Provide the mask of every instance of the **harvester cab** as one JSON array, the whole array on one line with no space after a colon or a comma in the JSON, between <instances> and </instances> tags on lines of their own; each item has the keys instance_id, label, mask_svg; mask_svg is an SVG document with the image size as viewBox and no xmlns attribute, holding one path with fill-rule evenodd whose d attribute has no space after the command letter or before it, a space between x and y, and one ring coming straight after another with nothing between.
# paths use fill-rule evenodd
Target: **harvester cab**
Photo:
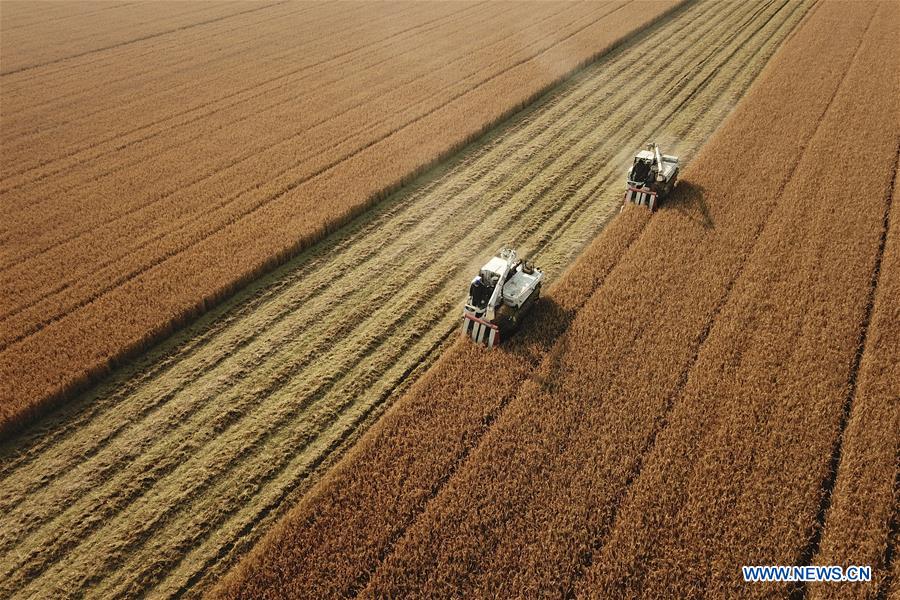
<instances>
[{"instance_id":1,"label":"harvester cab","mask_svg":"<svg viewBox=\"0 0 900 600\"><path fill-rule=\"evenodd\" d=\"M640 205L646 205L652 212L663 201L667 198L676 185L679 167L678 157L660 154L659 146L655 143L649 143L645 149L636 153L633 163L627 174L627 185L625 195L625 201Z\"/></svg>"},{"instance_id":2,"label":"harvester cab","mask_svg":"<svg viewBox=\"0 0 900 600\"><path fill-rule=\"evenodd\" d=\"M463 311L463 334L470 337L478 343L484 343L489 347L496 345L519 326L523 317L539 296L544 274L530 262L519 260L514 249L503 248L481 268L478 274L471 283Z\"/></svg>"}]
</instances>

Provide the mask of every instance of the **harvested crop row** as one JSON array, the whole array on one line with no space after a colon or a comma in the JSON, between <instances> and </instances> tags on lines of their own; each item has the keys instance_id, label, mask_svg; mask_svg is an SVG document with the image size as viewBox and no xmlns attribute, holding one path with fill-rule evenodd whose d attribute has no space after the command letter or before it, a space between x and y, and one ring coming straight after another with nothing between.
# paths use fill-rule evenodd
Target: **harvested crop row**
<instances>
[{"instance_id":1,"label":"harvested crop row","mask_svg":"<svg viewBox=\"0 0 900 600\"><path fill-rule=\"evenodd\" d=\"M515 480L521 464L532 465L558 449L556 442L565 439L566 427L554 422L554 412L545 406L546 397L533 398L543 385L552 387L557 378L543 375L526 385L526 389L500 415L480 446L463 461L455 451L445 460L452 460L451 467L431 472L438 464L423 464L422 472L403 470L395 479L394 466L401 461L406 465L419 444L429 444L428 461L439 452L429 445L440 439L444 432L440 423L422 417L408 422L404 426L415 433L404 435L400 429L387 433L377 430L377 439L366 440L364 448L343 464L340 471L316 492L322 497L309 497L237 573L230 578L219 591L226 596L252 597L270 590L273 596L283 593L330 595L356 590L365 584L369 576L401 536L392 558L401 554L415 566L397 577L408 577L399 587L378 587L386 582L373 580L371 589L403 595L408 592L427 594L437 590L464 595L500 589L512 596L539 591L522 585L532 571L525 568L511 571L489 564L490 556L480 560L477 548L466 555L466 542L476 543L501 526L502 518L498 511L514 512L537 495L536 487L540 486L542 469L528 471L522 480ZM442 405L455 403L456 412L465 412L469 402L482 402L481 395L463 399L456 398L455 385L458 380L468 381L468 370L475 370L474 380L491 381L489 389L509 398L508 388L476 374L483 368L486 374L504 355L487 354L456 365L454 371L444 371L444 362L437 364L434 385L454 385L446 392L429 391L434 395L422 397L411 394L397 404L397 412L414 403ZM645 258L627 268L621 265L614 270L595 298L603 297L615 282L641 282L633 285L650 285L650 278L661 275L653 266L654 248L662 245L664 251L670 246L662 240L672 233L662 225L656 230L655 237L647 230L625 257ZM728 230L713 239L727 238L732 229L740 230L764 219L765 209L749 204L738 204L738 208L726 206L711 214L716 226ZM662 213L656 217L667 216L700 239L712 237L703 233L703 210L693 205L689 214L680 216L683 206L674 214ZM419 566L435 553L441 553L432 565L444 574L453 571L462 578L483 575L496 579L473 582L450 578L422 581ZM614 312L634 305L634 313L620 314L624 323L643 315L653 315L653 310L642 310L644 300L635 293L607 308ZM771 157L769 148L757 149L753 156L741 158L750 161L749 169L768 160L790 163L792 146L779 149L783 153ZM508 545L510 551L506 558L513 558L519 553L531 559L540 559L542 551L553 546L533 547L518 539ZM478 506L470 512L462 510L434 518L450 493L463 505ZM434 545L423 544L406 554L404 545L414 531L426 536L434 533ZM716 247L722 256L702 254L702 245L696 252L714 265L728 265L732 254ZM543 573L550 577L567 577L566 567L553 563ZM603 452L603 444L584 430L587 442L581 447ZM480 459L489 445L499 462L488 468ZM592 263L587 257L570 272L582 276L590 272ZM556 547L572 552L572 537L552 540ZM672 313L687 312L694 308L689 300L679 300ZM776 169L766 180L770 190L776 191L780 180ZM423 507L426 512L404 536L404 527ZM590 349L590 339L607 337L591 329L591 335L577 338ZM565 503L556 503L537 515L549 519L547 512L562 511ZM465 479L472 487L450 490L464 474L470 474ZM567 488L548 484L545 493L565 493ZM590 368L605 371L610 363L589 361ZM576 337L570 333L562 338L557 347L565 347ZM806 108L812 112L824 110L824 100ZM718 218L730 213L733 218L730 229ZM581 323L605 319L593 311ZM464 437L450 428L450 441ZM621 409L616 411L620 421L630 416ZM836 87L839 73L825 81ZM560 584L559 579L548 579L544 584L551 586ZM453 466L461 462L460 472L451 477ZM613 234L608 230L601 239L609 243ZM504 489L489 492L483 488L493 485ZM550 294L553 300L559 300L558 287ZM626 211L621 218L633 218L634 211ZM532 425L539 434L530 435L527 426ZM752 230L742 238L747 242L752 241ZM731 149L726 158L739 154L738 149ZM506 368L497 367L505 382ZM631 420L640 419L631 406ZM451 483L446 487L438 489L449 476ZM798 89L786 88L785 94L797 93ZM455 546L462 554L448 555ZM555 366L552 355L545 368ZM505 577L505 587L500 587L499 577ZM651 270L650 275L641 276L642 269ZM539 319L533 329L539 331L542 323ZM810 134L814 125L807 125L806 136ZM577 429L578 419L569 422ZM784 115L785 122L796 115ZM707 275L702 269L695 277ZM762 109L771 112L772 104ZM586 286L581 290L589 292L593 289ZM823 64L815 75L826 69ZM334 557L348 557L337 562ZM378 488L384 479L389 482ZM532 529L541 529L538 522ZM582 346L572 346L574 352ZM435 435L435 440L423 439ZM647 352L639 357L646 360ZM477 564L484 568L470 568Z\"/></svg>"},{"instance_id":2,"label":"harvested crop row","mask_svg":"<svg viewBox=\"0 0 900 600\"><path fill-rule=\"evenodd\" d=\"M385 191L404 181L413 173L462 143L560 77L634 29L673 6L669 1L651 5L597 9L605 17L584 23L564 40L536 46L536 54L523 56L517 64L505 65L501 70L425 115L411 116L379 132L363 146L348 144L320 163L313 174L298 178L294 173L266 182L260 191L248 195L226 221L213 225L200 219L197 226L206 228L207 237L164 252L153 261L140 260L104 288L84 296L68 313L49 323L39 319L31 331L0 353L0 377L13 382L0 398L4 428L103 372L114 359L141 348L211 302L217 301L236 287L320 237L338 221L345 221L366 208ZM126 327L108 317L125 313L131 317Z\"/></svg>"},{"instance_id":3,"label":"harvested crop row","mask_svg":"<svg viewBox=\"0 0 900 600\"><path fill-rule=\"evenodd\" d=\"M887 563L892 518L896 521L900 501L898 483L900 447L900 356L900 303L900 225L900 181L896 177L896 164L891 198L889 223L877 286L874 291L874 304L849 420L844 433L833 495L824 523L820 548L812 563L818 565L868 565L872 566L875 583L842 585L816 584L810 585L809 598L872 598L876 589L887 589L891 565Z\"/></svg>"},{"instance_id":4,"label":"harvested crop row","mask_svg":"<svg viewBox=\"0 0 900 600\"><path fill-rule=\"evenodd\" d=\"M502 145L494 143L473 162L458 167L459 173L447 178L453 184L417 192L410 200L402 220L419 224L415 233L426 231L437 251L460 245L459 235L465 231L466 244L470 244L476 229L492 230L491 208L470 216L474 199L492 196L509 211L498 218L496 223L509 222L511 214L518 214L525 231L540 228L554 222L545 215L555 208L569 214L596 193L599 181L604 201L615 202L619 172L615 166L626 153L621 147L630 139L653 135L653 128L665 124L664 137L679 137L685 144L680 148L687 157L728 109L741 84L722 84L734 70L756 70L765 60L765 53L749 63L737 61L727 69L717 67L718 75L702 90L690 85L705 79L704 70L687 77L674 68L671 79L681 79L679 95L660 101L657 86L668 87L669 81L662 79L652 85L641 83L625 83L628 71L637 60L655 60L656 52L648 54L643 50L648 41L607 61L562 92L537 108L540 119L524 116L528 126L504 136ZM364 250L359 256L339 257L331 270L344 272L362 268L383 271L392 266L396 269L401 256L393 253L385 257L383 266L373 268L370 251ZM389 222L367 225L366 240L386 253L398 235ZM660 112L660 120L646 128L627 129L628 124L636 122L633 115L619 113L640 110L646 105ZM528 166L528 160L548 166L565 158L565 166L560 177L540 176L548 185L534 186L541 169ZM673 115L670 108L686 97L694 98L705 108L700 122L688 110ZM308 274L303 276L309 289L302 291L305 304L315 295L324 293L318 280ZM579 126L566 128L564 136L554 131L554 119L573 118ZM460 213L467 205L466 218L453 232L445 226L451 215ZM515 205L539 208L540 222L524 216ZM333 290L327 294L346 298L349 293L364 291L351 283L350 287ZM599 147L592 137L598 132L616 130L621 138L600 133L606 144ZM706 35L704 27L692 31L683 41L688 48L694 38ZM419 272L435 260L427 257L410 272ZM436 195L445 197L440 207L429 205L430 198ZM607 69L616 73L614 77L601 83L600 75ZM312 313L302 317L300 321L318 321L322 314ZM584 242L588 224L574 239ZM664 28L650 38L654 42L666 33ZM546 136L556 140L551 144L538 141ZM546 233L540 233L541 245L549 239ZM457 288L452 286L452 300L456 300ZM689 18L685 17L672 24L678 26ZM613 190L604 190L604 184L615 186ZM584 210L580 220L592 213ZM688 65L691 53L683 57ZM558 148L568 148L562 156ZM573 195L571 189L584 188ZM530 251L539 249L529 243ZM602 104L602 110L591 106ZM435 273L446 270L440 266Z\"/></svg>"},{"instance_id":5,"label":"harvested crop row","mask_svg":"<svg viewBox=\"0 0 900 600\"><path fill-rule=\"evenodd\" d=\"M292 594L313 597L347 596L358 590L408 524L415 519L493 423L523 381L565 329L572 314L593 287L586 285L556 286L549 299L534 309L533 327L511 341L504 353L487 360L480 350L468 344L458 344L378 422L310 498L305 498L216 592L228 597L275 598ZM630 210L604 230L599 239L610 239L610 243L593 245L566 276L601 286L605 275L640 232L647 215ZM483 394L484 381L490 381L493 393Z\"/></svg>"},{"instance_id":6,"label":"harvested crop row","mask_svg":"<svg viewBox=\"0 0 900 600\"><path fill-rule=\"evenodd\" d=\"M147 370L88 397L11 443L0 464L2 521L0 579L35 593L58 586L79 590L84 577L91 578L94 592L107 596L144 593L163 596L201 589L266 530L348 442L389 404L398 385L402 390L419 364L427 364L457 325L459 295L483 256L496 250L497 239L510 240L554 278L607 221L621 200L621 169L631 151L647 139L680 140L669 147L687 160L713 131L808 5L792 5L772 18L752 4L735 11L720 3L702 2L687 7L599 61L454 160L361 218L352 228L311 250L259 298L209 322L211 328L149 363ZM679 54L664 76L647 81L632 77L635 65L658 61L670 50ZM732 37L750 17L756 25L770 21L744 50L733 54ZM179 497L179 504L147 501L143 498ZM591 270L580 270L566 278L596 276Z\"/></svg>"}]
</instances>

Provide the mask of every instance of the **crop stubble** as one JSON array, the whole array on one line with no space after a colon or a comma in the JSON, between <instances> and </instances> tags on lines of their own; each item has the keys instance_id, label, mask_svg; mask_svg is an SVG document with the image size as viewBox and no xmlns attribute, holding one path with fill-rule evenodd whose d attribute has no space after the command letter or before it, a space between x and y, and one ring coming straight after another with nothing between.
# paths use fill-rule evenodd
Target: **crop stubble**
<instances>
[{"instance_id":1,"label":"crop stubble","mask_svg":"<svg viewBox=\"0 0 900 600\"><path fill-rule=\"evenodd\" d=\"M300 268L197 338L193 338L134 381L91 398L34 433L3 470L9 536L2 542L6 557L21 551L22 559L3 565L9 585L36 592L49 585L84 586L103 593L152 589L159 594L173 594L215 573L259 534L313 472L363 424L379 413L385 398L418 362L427 362L455 324L458 294L475 263L497 243L497 232L537 255L551 274L558 272L609 216L619 196L620 169L632 147L655 135L682 141L675 149L688 157L716 125L803 11L767 9L778 18L748 8L715 26L720 19L702 19L724 9L704 2L650 31L638 44L619 50L456 163L368 218L301 261ZM673 28L682 31L685 56L667 77L650 82L632 80L630 64L660 56ZM768 24L743 52L731 53L743 39L728 41L745 19ZM625 213L616 227L629 223L635 236L645 217ZM639 127L646 101L659 116ZM353 284L379 272L383 287ZM693 43L694 38L720 41L709 49ZM329 310L331 298L341 298L342 311ZM85 572L72 580L73 563ZM577 125L559 129L560 120ZM596 277L590 269L577 276Z\"/></svg>"}]
</instances>

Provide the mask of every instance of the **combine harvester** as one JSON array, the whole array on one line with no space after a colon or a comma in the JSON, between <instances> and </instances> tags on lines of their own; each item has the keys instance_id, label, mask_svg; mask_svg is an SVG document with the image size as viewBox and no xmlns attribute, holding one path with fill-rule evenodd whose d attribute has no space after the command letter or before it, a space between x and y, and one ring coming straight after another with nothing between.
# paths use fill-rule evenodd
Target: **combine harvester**
<instances>
[{"instance_id":1,"label":"combine harvester","mask_svg":"<svg viewBox=\"0 0 900 600\"><path fill-rule=\"evenodd\" d=\"M667 198L676 185L679 167L678 157L660 154L659 146L655 143L650 143L645 150L641 150L635 155L633 163L627 174L627 186L625 194L625 203L631 203L648 206L651 212L663 201Z\"/></svg>"},{"instance_id":2,"label":"combine harvester","mask_svg":"<svg viewBox=\"0 0 900 600\"><path fill-rule=\"evenodd\" d=\"M488 347L492 347L518 327L523 316L539 297L544 274L530 262L519 260L514 249L504 248L483 266L471 284L463 312L463 334L470 337L478 343L486 343Z\"/></svg>"}]
</instances>

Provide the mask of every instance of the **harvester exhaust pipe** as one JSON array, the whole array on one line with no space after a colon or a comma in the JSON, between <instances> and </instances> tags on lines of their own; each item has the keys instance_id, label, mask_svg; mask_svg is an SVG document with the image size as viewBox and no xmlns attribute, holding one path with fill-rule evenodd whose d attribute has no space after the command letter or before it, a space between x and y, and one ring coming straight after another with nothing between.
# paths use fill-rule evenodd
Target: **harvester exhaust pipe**
<instances>
[{"instance_id":1,"label":"harvester exhaust pipe","mask_svg":"<svg viewBox=\"0 0 900 600\"><path fill-rule=\"evenodd\" d=\"M660 183L665 181L665 177L663 171L663 163L661 155L659 150L659 146L654 142L652 145L655 156L656 161L657 169L656 181Z\"/></svg>"}]
</instances>

